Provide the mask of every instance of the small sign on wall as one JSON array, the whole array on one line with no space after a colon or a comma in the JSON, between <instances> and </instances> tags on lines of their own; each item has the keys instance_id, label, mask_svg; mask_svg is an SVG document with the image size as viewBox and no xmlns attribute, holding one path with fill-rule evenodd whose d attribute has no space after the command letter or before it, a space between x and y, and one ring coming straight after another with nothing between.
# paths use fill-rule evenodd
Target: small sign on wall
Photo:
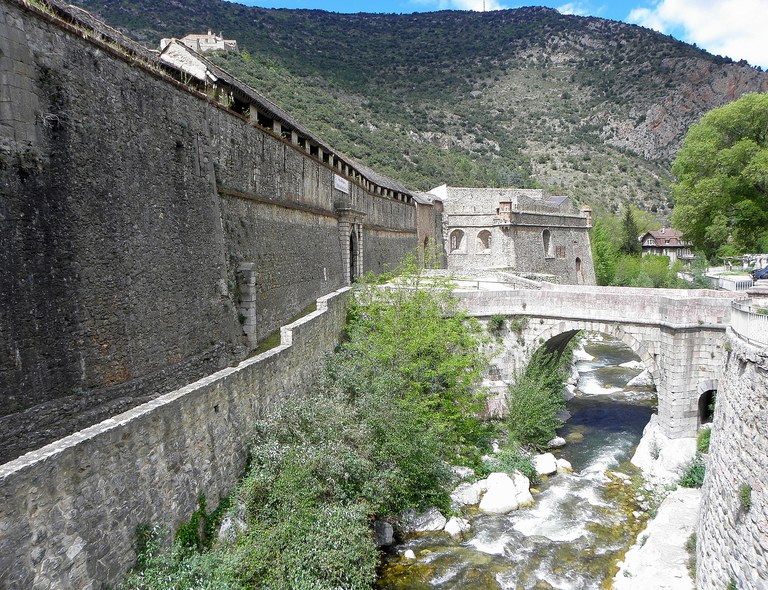
<instances>
[{"instance_id":1,"label":"small sign on wall","mask_svg":"<svg viewBox=\"0 0 768 590\"><path fill-rule=\"evenodd\" d=\"M338 175L334 174L334 188L342 192L349 195L350 189L349 181Z\"/></svg>"}]
</instances>

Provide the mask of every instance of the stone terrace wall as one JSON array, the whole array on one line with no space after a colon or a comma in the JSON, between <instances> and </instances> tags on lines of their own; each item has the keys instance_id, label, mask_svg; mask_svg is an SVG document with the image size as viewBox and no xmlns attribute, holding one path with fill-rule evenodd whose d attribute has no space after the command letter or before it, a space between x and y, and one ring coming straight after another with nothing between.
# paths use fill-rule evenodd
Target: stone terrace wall
<instances>
[{"instance_id":1,"label":"stone terrace wall","mask_svg":"<svg viewBox=\"0 0 768 590\"><path fill-rule=\"evenodd\" d=\"M759 350L746 344L731 332L730 339L732 350L728 356L723 375L719 382L711 442L703 493L703 500L697 534L697 587L701 590L722 590L733 580L739 589L768 589L768 454L768 350ZM739 490L744 484L751 487L751 508L747 511L740 505Z\"/></svg>"},{"instance_id":2,"label":"stone terrace wall","mask_svg":"<svg viewBox=\"0 0 768 590\"><path fill-rule=\"evenodd\" d=\"M135 560L136 525L156 522L175 529L194 512L199 496L204 493L211 508L232 489L244 467L251 423L267 408L288 397L304 395L313 382L325 356L338 343L345 319L345 289L318 300L318 311L282 329L281 346L61 440L0 467L0 587L21 589L56 588L102 588L119 580Z\"/></svg>"},{"instance_id":3,"label":"stone terrace wall","mask_svg":"<svg viewBox=\"0 0 768 590\"><path fill-rule=\"evenodd\" d=\"M341 251L350 241L339 236L333 171L301 148L253 126L248 121L141 64L128 62L118 49L89 40L17 1L0 1L0 300L0 463L220 369L245 355L238 274L240 263L252 263L253 326L259 340L322 295L347 284ZM365 270L378 271L416 246L414 205L370 194L350 179L349 205L364 214Z\"/></svg>"}]
</instances>

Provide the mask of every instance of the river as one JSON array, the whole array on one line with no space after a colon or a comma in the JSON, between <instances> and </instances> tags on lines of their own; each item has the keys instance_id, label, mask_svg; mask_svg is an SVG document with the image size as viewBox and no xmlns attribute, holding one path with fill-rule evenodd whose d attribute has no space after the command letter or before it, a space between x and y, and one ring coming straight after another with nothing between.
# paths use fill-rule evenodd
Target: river
<instances>
[{"instance_id":1,"label":"river","mask_svg":"<svg viewBox=\"0 0 768 590\"><path fill-rule=\"evenodd\" d=\"M576 396L567 403L572 416L559 433L569 443L554 454L571 462L575 472L558 474L543 480L534 494L535 505L506 515L470 514L471 530L464 541L453 540L445 533L414 535L395 547L383 563L377 588L383 590L456 589L573 590L609 588L609 580L615 572L615 564L632 543L647 519L642 492L621 477L605 475L607 469L638 475L628 462L654 409L656 396L650 388L626 388L627 382L642 370L637 358L623 343L598 335L591 335L583 340L583 350L595 358L576 362L579 375ZM402 554L408 549L414 550L416 560L406 560Z\"/></svg>"}]
</instances>

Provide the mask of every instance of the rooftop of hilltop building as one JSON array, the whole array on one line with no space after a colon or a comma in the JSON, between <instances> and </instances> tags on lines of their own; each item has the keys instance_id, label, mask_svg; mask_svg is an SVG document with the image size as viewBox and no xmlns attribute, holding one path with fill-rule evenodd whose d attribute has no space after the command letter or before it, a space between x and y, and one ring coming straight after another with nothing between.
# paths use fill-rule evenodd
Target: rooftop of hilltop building
<instances>
[{"instance_id":1,"label":"rooftop of hilltop building","mask_svg":"<svg viewBox=\"0 0 768 590\"><path fill-rule=\"evenodd\" d=\"M177 40L190 48L201 53L215 51L238 51L238 45L236 40L225 39L222 32L217 35L209 29L207 34L189 34ZM165 38L161 40L160 49L162 50L175 39L171 38Z\"/></svg>"}]
</instances>

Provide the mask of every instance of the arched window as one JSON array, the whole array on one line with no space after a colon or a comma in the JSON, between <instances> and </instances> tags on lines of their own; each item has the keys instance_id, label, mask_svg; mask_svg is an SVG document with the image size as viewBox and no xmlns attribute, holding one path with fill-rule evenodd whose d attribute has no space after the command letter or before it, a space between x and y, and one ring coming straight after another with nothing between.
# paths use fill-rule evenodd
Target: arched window
<instances>
[{"instance_id":1,"label":"arched window","mask_svg":"<svg viewBox=\"0 0 768 590\"><path fill-rule=\"evenodd\" d=\"M457 229L450 233L450 251L452 252L461 250L463 248L464 234L462 230Z\"/></svg>"},{"instance_id":2,"label":"arched window","mask_svg":"<svg viewBox=\"0 0 768 590\"><path fill-rule=\"evenodd\" d=\"M577 284L584 284L583 266L581 258L577 257L575 260L575 265L577 280Z\"/></svg>"},{"instance_id":3,"label":"arched window","mask_svg":"<svg viewBox=\"0 0 768 590\"><path fill-rule=\"evenodd\" d=\"M552 242L550 230L544 229L542 234L544 253L545 258L554 258L553 242Z\"/></svg>"},{"instance_id":4,"label":"arched window","mask_svg":"<svg viewBox=\"0 0 768 590\"><path fill-rule=\"evenodd\" d=\"M491 247L491 242L492 236L490 231L486 230L483 230L479 232L477 237L478 241L477 245L478 247L478 251L490 251Z\"/></svg>"}]
</instances>

